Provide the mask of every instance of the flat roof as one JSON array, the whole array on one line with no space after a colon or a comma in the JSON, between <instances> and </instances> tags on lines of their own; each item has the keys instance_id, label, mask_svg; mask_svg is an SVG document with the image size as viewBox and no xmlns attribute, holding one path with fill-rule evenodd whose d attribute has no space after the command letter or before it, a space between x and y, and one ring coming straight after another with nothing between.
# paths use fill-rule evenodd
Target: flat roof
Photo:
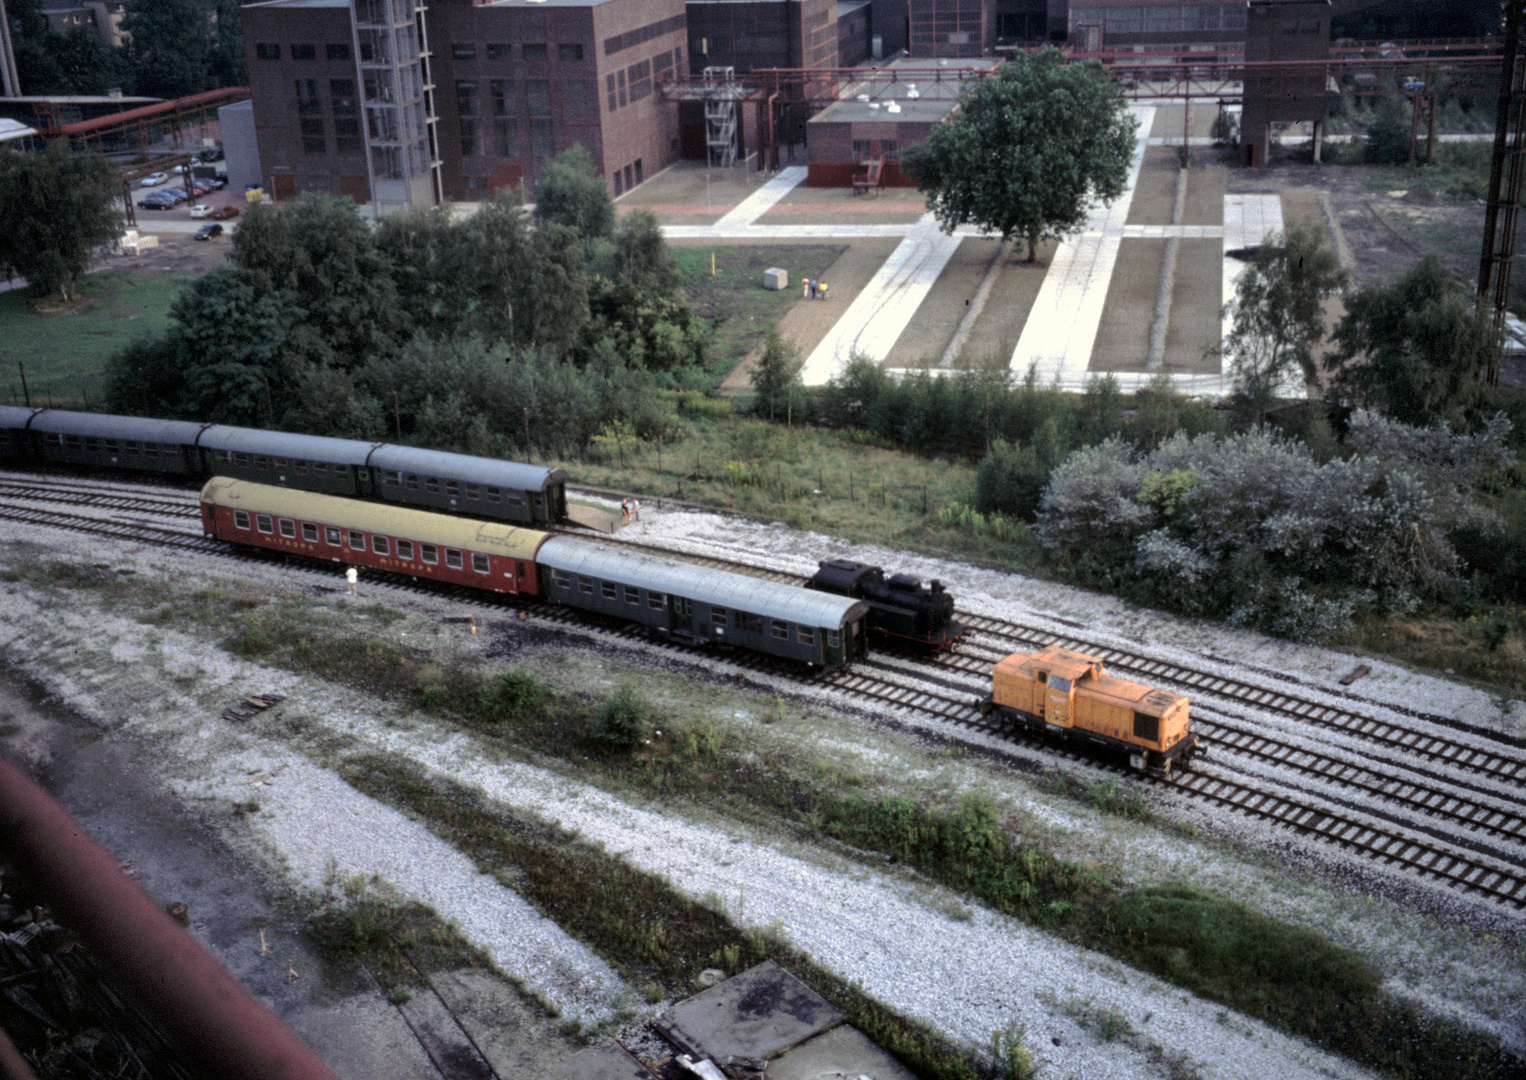
<instances>
[{"instance_id":1,"label":"flat roof","mask_svg":"<svg viewBox=\"0 0 1526 1080\"><path fill-rule=\"evenodd\" d=\"M262 0L264 1L243 6L262 7L322 8L350 8L350 0Z\"/></svg>"},{"instance_id":2,"label":"flat roof","mask_svg":"<svg viewBox=\"0 0 1526 1080\"><path fill-rule=\"evenodd\" d=\"M808 124L831 122L861 122L894 123L899 122L936 123L944 119L959 104L952 100L901 100L894 102L898 111L892 111L887 107L891 102L862 102L855 100L839 101L809 119Z\"/></svg>"},{"instance_id":3,"label":"flat roof","mask_svg":"<svg viewBox=\"0 0 1526 1080\"><path fill-rule=\"evenodd\" d=\"M165 99L145 96L75 95L34 95L27 96L0 98L0 103L45 103L90 105L99 104L144 103L156 103Z\"/></svg>"},{"instance_id":4,"label":"flat roof","mask_svg":"<svg viewBox=\"0 0 1526 1080\"><path fill-rule=\"evenodd\" d=\"M839 19L848 14L856 10L870 5L871 0L838 0L836 7L837 11L837 15Z\"/></svg>"},{"instance_id":5,"label":"flat roof","mask_svg":"<svg viewBox=\"0 0 1526 1080\"><path fill-rule=\"evenodd\" d=\"M590 7L612 2L612 0L489 0L476 6L492 8L507 7Z\"/></svg>"}]
</instances>

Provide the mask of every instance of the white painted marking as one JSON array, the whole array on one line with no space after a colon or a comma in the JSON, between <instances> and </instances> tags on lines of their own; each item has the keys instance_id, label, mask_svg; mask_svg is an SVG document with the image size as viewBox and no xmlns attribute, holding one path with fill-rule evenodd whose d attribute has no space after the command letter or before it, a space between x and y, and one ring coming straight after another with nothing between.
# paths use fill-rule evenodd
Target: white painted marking
<instances>
[{"instance_id":1,"label":"white painted marking","mask_svg":"<svg viewBox=\"0 0 1526 1080\"><path fill-rule=\"evenodd\" d=\"M793 166L784 169L747 197L715 223L715 228L723 232L748 227L781 200L795 187L805 180L808 174L807 167Z\"/></svg>"}]
</instances>

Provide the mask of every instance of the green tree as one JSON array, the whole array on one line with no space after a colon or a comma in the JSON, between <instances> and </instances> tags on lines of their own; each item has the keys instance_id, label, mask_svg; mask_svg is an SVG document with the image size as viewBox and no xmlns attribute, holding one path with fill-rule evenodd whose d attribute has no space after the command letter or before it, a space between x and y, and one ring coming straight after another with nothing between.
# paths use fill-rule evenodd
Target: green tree
<instances>
[{"instance_id":1,"label":"green tree","mask_svg":"<svg viewBox=\"0 0 1526 1080\"><path fill-rule=\"evenodd\" d=\"M66 142L59 139L37 154L0 153L0 265L10 267L26 278L35 295L60 294L66 301L73 299L75 282L88 266L93 250L114 240L120 234L122 217L117 197L116 172L108 161L94 152L72 153Z\"/></svg>"},{"instance_id":2,"label":"green tree","mask_svg":"<svg viewBox=\"0 0 1526 1080\"><path fill-rule=\"evenodd\" d=\"M935 126L927 140L904 154L902 163L931 201L932 212L947 233L966 223L1007 238L1026 238L1032 262L1040 240L1066 237L1082 230L1092 200L1112 201L1125 191L1138 122L1128 113L1121 88L1097 63L1071 64L1051 47L1036 53L1022 53L991 76L969 87L962 96L959 109L948 123Z\"/></svg>"},{"instance_id":3,"label":"green tree","mask_svg":"<svg viewBox=\"0 0 1526 1080\"><path fill-rule=\"evenodd\" d=\"M1299 372L1310 382L1316 377L1314 347L1324 338L1323 305L1325 298L1340 289L1348 279L1332 250L1325 246L1321 227L1310 224L1294 224L1282 234L1268 234L1236 281L1236 296L1225 306L1232 325L1224 348L1232 363L1236 409L1252 424L1260 423L1286 381Z\"/></svg>"},{"instance_id":4,"label":"green tree","mask_svg":"<svg viewBox=\"0 0 1526 1080\"><path fill-rule=\"evenodd\" d=\"M547 164L536 187L536 217L539 222L560 224L573 230L585 241L610 235L614 219L614 208L603 177L596 172L589 151L579 144L574 144Z\"/></svg>"},{"instance_id":5,"label":"green tree","mask_svg":"<svg viewBox=\"0 0 1526 1080\"><path fill-rule=\"evenodd\" d=\"M1420 426L1467 420L1485 404L1489 391L1479 377L1496 353L1498 342L1488 312L1477 305L1470 291L1450 276L1436 254L1430 254L1396 282L1365 286L1346 297L1347 312L1333 334L1338 348L1325 359L1326 367L1335 373L1335 393L1349 400L1370 406L1403 423Z\"/></svg>"},{"instance_id":6,"label":"green tree","mask_svg":"<svg viewBox=\"0 0 1526 1080\"><path fill-rule=\"evenodd\" d=\"M615 225L612 237L614 274L623 277L644 292L657 295L670 295L678 288L681 273L662 234L660 223L652 212L644 208L638 208L625 216Z\"/></svg>"},{"instance_id":7,"label":"green tree","mask_svg":"<svg viewBox=\"0 0 1526 1080\"><path fill-rule=\"evenodd\" d=\"M212 88L212 41L219 20L205 0L151 0L129 4L122 30L131 37L126 47L134 93L167 98L187 96Z\"/></svg>"},{"instance_id":8,"label":"green tree","mask_svg":"<svg viewBox=\"0 0 1526 1080\"><path fill-rule=\"evenodd\" d=\"M757 394L756 407L760 413L766 408L768 417L774 419L781 407L788 408L788 400L791 390L797 382L803 362L797 346L783 339L776 328L770 328L765 337L763 353L751 377L752 384Z\"/></svg>"},{"instance_id":9,"label":"green tree","mask_svg":"<svg viewBox=\"0 0 1526 1080\"><path fill-rule=\"evenodd\" d=\"M1404 99L1392 96L1384 96L1377 108L1373 121L1368 125L1367 136L1362 148L1364 160L1377 164L1406 164L1409 159L1411 124L1411 105Z\"/></svg>"}]
</instances>

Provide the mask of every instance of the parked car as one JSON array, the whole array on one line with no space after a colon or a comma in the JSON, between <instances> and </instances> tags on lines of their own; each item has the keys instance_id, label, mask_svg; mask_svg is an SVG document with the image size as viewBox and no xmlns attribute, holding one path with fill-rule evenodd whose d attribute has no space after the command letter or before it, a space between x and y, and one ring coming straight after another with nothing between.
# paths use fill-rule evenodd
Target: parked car
<instances>
[{"instance_id":1,"label":"parked car","mask_svg":"<svg viewBox=\"0 0 1526 1080\"><path fill-rule=\"evenodd\" d=\"M232 206L224 206L214 210L209 216L215 219L226 220L238 216L239 212L239 208Z\"/></svg>"},{"instance_id":2,"label":"parked car","mask_svg":"<svg viewBox=\"0 0 1526 1080\"><path fill-rule=\"evenodd\" d=\"M140 186L144 188L155 187L165 184L169 179L168 174L161 172L155 172L143 178L140 182Z\"/></svg>"},{"instance_id":3,"label":"parked car","mask_svg":"<svg viewBox=\"0 0 1526 1080\"><path fill-rule=\"evenodd\" d=\"M223 233L224 229L221 224L214 223L205 225L195 233L194 239L200 241L207 241Z\"/></svg>"},{"instance_id":4,"label":"parked car","mask_svg":"<svg viewBox=\"0 0 1526 1080\"><path fill-rule=\"evenodd\" d=\"M170 209L177 205L179 201L171 191L160 191L146 197L138 203L141 208L163 210Z\"/></svg>"},{"instance_id":5,"label":"parked car","mask_svg":"<svg viewBox=\"0 0 1526 1080\"><path fill-rule=\"evenodd\" d=\"M193 184L191 189L195 197L199 197L208 194L214 190L213 186L207 183L198 181Z\"/></svg>"},{"instance_id":6,"label":"parked car","mask_svg":"<svg viewBox=\"0 0 1526 1080\"><path fill-rule=\"evenodd\" d=\"M205 204L199 204L191 207L189 211L189 216L193 218L204 218L211 217L213 213L213 208Z\"/></svg>"},{"instance_id":7,"label":"parked car","mask_svg":"<svg viewBox=\"0 0 1526 1080\"><path fill-rule=\"evenodd\" d=\"M215 148L201 151L198 156L201 161L206 163L221 161L225 158L224 152L222 148Z\"/></svg>"}]
</instances>

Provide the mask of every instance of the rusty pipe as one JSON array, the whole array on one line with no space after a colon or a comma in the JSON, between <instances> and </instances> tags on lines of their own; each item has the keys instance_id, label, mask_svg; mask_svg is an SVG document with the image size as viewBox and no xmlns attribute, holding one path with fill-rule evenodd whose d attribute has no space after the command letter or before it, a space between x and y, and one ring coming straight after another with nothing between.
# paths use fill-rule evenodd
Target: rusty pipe
<instances>
[{"instance_id":1,"label":"rusty pipe","mask_svg":"<svg viewBox=\"0 0 1526 1080\"><path fill-rule=\"evenodd\" d=\"M185 1060L207 1076L240 1080L338 1080L319 1059L251 995L184 929L171 918L42 788L9 762L0 760L0 853L20 868L64 922L122 982L122 989L153 1017Z\"/></svg>"}]
</instances>

